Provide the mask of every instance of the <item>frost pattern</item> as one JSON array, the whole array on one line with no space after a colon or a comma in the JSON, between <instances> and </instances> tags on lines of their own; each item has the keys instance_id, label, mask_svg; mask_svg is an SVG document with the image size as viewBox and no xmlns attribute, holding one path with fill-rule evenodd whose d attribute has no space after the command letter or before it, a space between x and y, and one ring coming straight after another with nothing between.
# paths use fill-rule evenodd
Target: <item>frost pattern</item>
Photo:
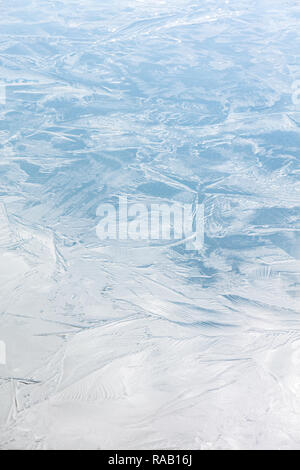
<instances>
[{"instance_id":1,"label":"frost pattern","mask_svg":"<svg viewBox=\"0 0 300 470\"><path fill-rule=\"evenodd\" d=\"M300 106L294 96L300 76L299 53L299 4L288 0L167 0L67 0L11 0L0 5L0 77L2 86L0 113L0 336L7 346L7 365L0 365L0 446L4 449L120 448L219 449L300 448L300 339L299 306L300 287L299 182ZM142 243L102 243L96 238L97 207L122 195L140 202L190 202L196 195L205 205L205 248L200 253Z\"/></svg>"}]
</instances>

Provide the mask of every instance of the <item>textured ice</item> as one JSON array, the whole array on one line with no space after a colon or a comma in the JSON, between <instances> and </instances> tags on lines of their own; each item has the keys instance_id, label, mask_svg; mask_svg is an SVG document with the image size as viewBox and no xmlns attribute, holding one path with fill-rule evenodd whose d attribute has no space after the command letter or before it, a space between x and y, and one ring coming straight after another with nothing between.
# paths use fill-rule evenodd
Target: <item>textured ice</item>
<instances>
[{"instance_id":1,"label":"textured ice","mask_svg":"<svg viewBox=\"0 0 300 470\"><path fill-rule=\"evenodd\" d=\"M295 81L300 79L299 46L300 2L284 0L119 0L103 1L10 0L0 3L0 77L2 83L0 109L0 338L7 346L7 365L0 365L0 445L1 449L127 448L258 449L300 449L300 262L299 186L300 100L295 98ZM96 207L121 195L140 201L189 201L196 193L205 206L205 248L200 252L141 243L101 243L96 236Z\"/></svg>"}]
</instances>

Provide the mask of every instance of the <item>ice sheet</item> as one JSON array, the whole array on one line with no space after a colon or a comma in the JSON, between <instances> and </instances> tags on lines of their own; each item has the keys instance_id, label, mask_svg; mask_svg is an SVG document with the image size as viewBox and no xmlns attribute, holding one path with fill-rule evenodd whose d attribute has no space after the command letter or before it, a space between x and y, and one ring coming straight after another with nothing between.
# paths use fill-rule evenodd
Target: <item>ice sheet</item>
<instances>
[{"instance_id":1,"label":"ice sheet","mask_svg":"<svg viewBox=\"0 0 300 470\"><path fill-rule=\"evenodd\" d=\"M300 123L299 4L285 0L201 0L136 0L102 1L11 0L0 5L0 259L0 340L7 344L7 365L0 365L0 448L5 449L149 449L289 449L300 449L300 334L299 311L300 282L299 165ZM188 202L196 196L205 204L205 246L200 252L142 242L99 241L96 234L98 205L126 195L132 201Z\"/></svg>"}]
</instances>

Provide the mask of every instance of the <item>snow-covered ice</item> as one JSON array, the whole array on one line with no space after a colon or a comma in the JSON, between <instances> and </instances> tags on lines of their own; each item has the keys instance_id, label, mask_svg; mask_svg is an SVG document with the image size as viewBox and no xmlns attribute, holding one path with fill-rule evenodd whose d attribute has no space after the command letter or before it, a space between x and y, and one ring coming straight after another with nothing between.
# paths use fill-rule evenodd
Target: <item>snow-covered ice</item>
<instances>
[{"instance_id":1,"label":"snow-covered ice","mask_svg":"<svg viewBox=\"0 0 300 470\"><path fill-rule=\"evenodd\" d=\"M300 182L299 178L300 118L300 4L292 0L110 0L11 0L0 3L0 342L6 346L6 364L0 364L0 449L300 449ZM196 197L205 205L205 245L202 251L187 251L183 247L135 241L100 241L96 234L98 206L125 195L134 202L190 202Z\"/></svg>"}]
</instances>

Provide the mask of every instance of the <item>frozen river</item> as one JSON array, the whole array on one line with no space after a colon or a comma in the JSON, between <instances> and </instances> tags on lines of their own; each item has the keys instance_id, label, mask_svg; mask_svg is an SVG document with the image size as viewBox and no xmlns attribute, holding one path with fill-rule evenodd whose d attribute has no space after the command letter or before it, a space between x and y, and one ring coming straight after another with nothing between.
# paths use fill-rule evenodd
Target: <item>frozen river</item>
<instances>
[{"instance_id":1,"label":"frozen river","mask_svg":"<svg viewBox=\"0 0 300 470\"><path fill-rule=\"evenodd\" d=\"M300 121L300 3L289 0L123 0L99 1L2 0L0 10L0 449L262 449L300 449L300 181L299 177ZM101 240L97 234L100 204L115 204L120 196L136 204L201 204L204 209L204 245L198 250L188 250L185 245L145 240Z\"/></svg>"}]
</instances>

